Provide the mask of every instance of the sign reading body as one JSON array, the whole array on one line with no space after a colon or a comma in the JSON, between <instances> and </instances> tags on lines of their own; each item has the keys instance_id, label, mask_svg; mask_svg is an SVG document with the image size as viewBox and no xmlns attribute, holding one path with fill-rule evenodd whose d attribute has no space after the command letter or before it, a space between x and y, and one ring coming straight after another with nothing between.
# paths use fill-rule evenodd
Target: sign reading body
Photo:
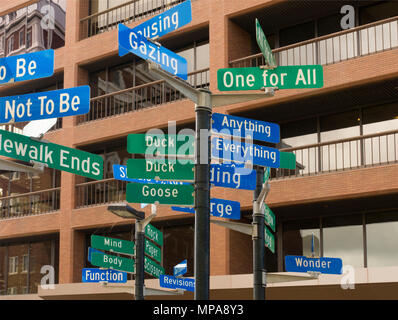
<instances>
[{"instance_id":1,"label":"sign reading body","mask_svg":"<svg viewBox=\"0 0 398 320\"><path fill-rule=\"evenodd\" d=\"M279 89L295 89L318 88L323 87L323 67L320 65L305 65L301 66L280 66L272 70L262 69L258 67L236 68L229 68L219 69L217 72L217 76L218 90L223 91L254 90L260 90L265 87L276 87Z\"/></svg>"},{"instance_id":2,"label":"sign reading body","mask_svg":"<svg viewBox=\"0 0 398 320\"><path fill-rule=\"evenodd\" d=\"M28 162L31 160L47 164L51 168L65 171L98 180L103 179L103 158L98 155L52 143L40 142L32 139L23 135L18 134L3 130L0 130L0 155Z\"/></svg>"},{"instance_id":3,"label":"sign reading body","mask_svg":"<svg viewBox=\"0 0 398 320\"><path fill-rule=\"evenodd\" d=\"M72 116L88 113L90 109L90 86L82 86L78 87L37 93L16 96L0 97L0 123L7 123L12 120L15 122L22 122L43 119L57 118L61 117Z\"/></svg>"},{"instance_id":4,"label":"sign reading body","mask_svg":"<svg viewBox=\"0 0 398 320\"><path fill-rule=\"evenodd\" d=\"M7 83L12 80L15 82L30 80L48 77L52 76L54 72L54 50L50 49L37 52L2 58L0 60L0 84Z\"/></svg>"}]
</instances>

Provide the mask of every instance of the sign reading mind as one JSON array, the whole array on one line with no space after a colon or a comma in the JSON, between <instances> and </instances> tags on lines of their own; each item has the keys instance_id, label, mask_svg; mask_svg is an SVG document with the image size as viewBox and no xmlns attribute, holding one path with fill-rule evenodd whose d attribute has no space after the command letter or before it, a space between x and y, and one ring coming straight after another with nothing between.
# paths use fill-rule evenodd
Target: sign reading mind
<instances>
[{"instance_id":1,"label":"sign reading mind","mask_svg":"<svg viewBox=\"0 0 398 320\"><path fill-rule=\"evenodd\" d=\"M83 176L97 180L103 179L103 158L98 155L52 143L36 141L26 136L3 130L0 130L0 155L27 162L34 161L43 163L51 168L68 172Z\"/></svg>"}]
</instances>

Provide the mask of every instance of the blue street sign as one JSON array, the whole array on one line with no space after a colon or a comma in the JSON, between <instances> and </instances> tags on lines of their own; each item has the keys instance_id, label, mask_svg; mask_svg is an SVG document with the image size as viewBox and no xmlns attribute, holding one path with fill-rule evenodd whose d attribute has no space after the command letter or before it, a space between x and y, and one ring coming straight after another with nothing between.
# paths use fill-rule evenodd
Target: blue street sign
<instances>
[{"instance_id":1,"label":"blue street sign","mask_svg":"<svg viewBox=\"0 0 398 320\"><path fill-rule=\"evenodd\" d=\"M152 179L137 179L127 178L127 166L123 165L113 165L113 174L115 179L124 181L128 182L143 183L164 184L179 185L186 185L190 184L188 182L174 181L160 181Z\"/></svg>"},{"instance_id":2,"label":"blue street sign","mask_svg":"<svg viewBox=\"0 0 398 320\"><path fill-rule=\"evenodd\" d=\"M236 201L224 200L225 199L210 198L210 213L212 216L226 218L236 220L240 220L241 216L240 209L240 203ZM171 206L171 210L182 212L195 214L195 209L193 208L180 207L176 206Z\"/></svg>"},{"instance_id":3,"label":"blue street sign","mask_svg":"<svg viewBox=\"0 0 398 320\"><path fill-rule=\"evenodd\" d=\"M194 292L195 286L195 281L194 279L186 278L177 278L173 276L169 275L165 275L163 274L159 276L159 283L161 287L175 289L181 289Z\"/></svg>"},{"instance_id":4,"label":"blue street sign","mask_svg":"<svg viewBox=\"0 0 398 320\"><path fill-rule=\"evenodd\" d=\"M0 97L0 123L7 123L13 120L16 122L22 122L43 119L57 118L61 117L72 116L88 113L90 108L90 86L81 86L79 87L35 93L16 96Z\"/></svg>"},{"instance_id":5,"label":"blue street sign","mask_svg":"<svg viewBox=\"0 0 398 320\"><path fill-rule=\"evenodd\" d=\"M173 268L174 277L179 277L184 275L187 271L187 259L184 260L175 266Z\"/></svg>"},{"instance_id":6,"label":"blue street sign","mask_svg":"<svg viewBox=\"0 0 398 320\"><path fill-rule=\"evenodd\" d=\"M191 22L192 20L192 15L191 0L187 0L187 1L175 6L168 10L148 20L133 28L132 31L133 31L140 35L150 39L156 39L173 31ZM130 52L121 48L119 49L119 55L122 56Z\"/></svg>"},{"instance_id":7,"label":"blue street sign","mask_svg":"<svg viewBox=\"0 0 398 320\"><path fill-rule=\"evenodd\" d=\"M104 252L90 247L88 247L88 257L87 257L89 262L91 263L91 259L92 253L96 252L99 253L104 254Z\"/></svg>"},{"instance_id":8,"label":"blue street sign","mask_svg":"<svg viewBox=\"0 0 398 320\"><path fill-rule=\"evenodd\" d=\"M145 60L150 60L156 63L164 70L185 80L188 80L187 62L185 58L163 47L153 43L143 36L122 24L118 24L118 31L119 56L123 56L127 50Z\"/></svg>"},{"instance_id":9,"label":"blue street sign","mask_svg":"<svg viewBox=\"0 0 398 320\"><path fill-rule=\"evenodd\" d=\"M216 113L212 114L212 131L215 133L220 133L224 135L227 135L239 137L250 137L254 140L258 140L273 143L280 143L280 128L278 124L255 120L234 116Z\"/></svg>"},{"instance_id":10,"label":"blue street sign","mask_svg":"<svg viewBox=\"0 0 398 320\"><path fill-rule=\"evenodd\" d=\"M307 271L318 272L328 274L341 274L343 265L342 263L342 259L338 258L320 257L316 258L301 256L294 256L287 255L285 258L285 270L288 272L309 272Z\"/></svg>"},{"instance_id":11,"label":"blue street sign","mask_svg":"<svg viewBox=\"0 0 398 320\"><path fill-rule=\"evenodd\" d=\"M254 165L256 165L268 167L279 168L280 153L278 149L237 141L215 137L211 141L211 154L212 158L219 159L224 159L230 161L244 163L251 163Z\"/></svg>"},{"instance_id":12,"label":"blue street sign","mask_svg":"<svg viewBox=\"0 0 398 320\"><path fill-rule=\"evenodd\" d=\"M30 80L48 77L52 76L54 72L54 50L50 49L31 53L7 57L0 59L0 84L7 83L11 80L15 82Z\"/></svg>"},{"instance_id":13,"label":"blue street sign","mask_svg":"<svg viewBox=\"0 0 398 320\"><path fill-rule=\"evenodd\" d=\"M120 283L126 283L127 281L127 273L110 269L88 268L83 268L82 271L82 282L97 282Z\"/></svg>"},{"instance_id":14,"label":"blue street sign","mask_svg":"<svg viewBox=\"0 0 398 320\"><path fill-rule=\"evenodd\" d=\"M237 164L234 163L230 164L210 164L210 183L216 186L236 189L251 190L255 190L256 186L256 171L252 169L245 168L244 164Z\"/></svg>"}]
</instances>

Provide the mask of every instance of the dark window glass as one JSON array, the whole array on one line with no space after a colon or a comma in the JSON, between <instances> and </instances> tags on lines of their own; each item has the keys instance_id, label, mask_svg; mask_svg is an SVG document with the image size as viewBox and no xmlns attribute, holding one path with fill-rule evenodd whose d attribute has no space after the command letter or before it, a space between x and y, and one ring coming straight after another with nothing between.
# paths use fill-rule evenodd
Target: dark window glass
<instances>
[{"instance_id":1,"label":"dark window glass","mask_svg":"<svg viewBox=\"0 0 398 320\"><path fill-rule=\"evenodd\" d=\"M334 15L322 18L318 20L318 37L330 34L337 32L342 31L341 25L340 25L343 15L339 14L335 15Z\"/></svg>"},{"instance_id":2,"label":"dark window glass","mask_svg":"<svg viewBox=\"0 0 398 320\"><path fill-rule=\"evenodd\" d=\"M286 46L291 44L296 43L314 38L315 36L315 23L316 22L312 21L310 22L301 24L291 27L290 27L280 30L279 39L279 43L280 47Z\"/></svg>"},{"instance_id":3,"label":"dark window glass","mask_svg":"<svg viewBox=\"0 0 398 320\"><path fill-rule=\"evenodd\" d=\"M385 19L396 16L398 15L398 1L384 1L377 4L359 8L360 16L360 25L366 24Z\"/></svg>"}]
</instances>

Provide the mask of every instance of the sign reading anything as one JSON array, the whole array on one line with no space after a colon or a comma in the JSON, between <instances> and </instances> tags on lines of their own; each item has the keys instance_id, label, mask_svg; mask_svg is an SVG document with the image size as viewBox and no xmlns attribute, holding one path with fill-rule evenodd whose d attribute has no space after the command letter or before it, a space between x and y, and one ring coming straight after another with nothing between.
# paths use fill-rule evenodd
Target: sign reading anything
<instances>
[{"instance_id":1,"label":"sign reading anything","mask_svg":"<svg viewBox=\"0 0 398 320\"><path fill-rule=\"evenodd\" d=\"M211 139L211 156L216 159L223 159L236 162L247 163L251 163L255 165L277 168L279 168L279 150L273 148L236 141L216 137Z\"/></svg>"},{"instance_id":2,"label":"sign reading anything","mask_svg":"<svg viewBox=\"0 0 398 320\"><path fill-rule=\"evenodd\" d=\"M126 201L130 203L148 203L153 204L157 202L160 204L171 205L193 205L194 201L194 187L191 185L171 185L151 184L129 183L127 186L127 194Z\"/></svg>"},{"instance_id":3,"label":"sign reading anything","mask_svg":"<svg viewBox=\"0 0 398 320\"><path fill-rule=\"evenodd\" d=\"M185 80L188 80L188 69L187 62L185 58L165 48L154 43L133 29L131 29L122 24L118 24L118 31L119 56L125 55L126 51L130 52L145 60L150 60L156 63L164 70Z\"/></svg>"},{"instance_id":4,"label":"sign reading anything","mask_svg":"<svg viewBox=\"0 0 398 320\"><path fill-rule=\"evenodd\" d=\"M132 259L106 254L104 253L92 252L91 257L91 264L92 264L99 267L105 268L109 268L121 271L129 272L130 273L134 273L135 267L134 268L135 263L136 262Z\"/></svg>"},{"instance_id":5,"label":"sign reading anything","mask_svg":"<svg viewBox=\"0 0 398 320\"><path fill-rule=\"evenodd\" d=\"M161 180L194 180L194 164L192 163L182 164L178 161L176 159L172 160L162 159L128 159L127 164L127 174L128 178L157 178Z\"/></svg>"},{"instance_id":6,"label":"sign reading anything","mask_svg":"<svg viewBox=\"0 0 398 320\"><path fill-rule=\"evenodd\" d=\"M338 258L322 257L316 257L294 256L287 255L285 258L285 268L287 272L308 272L308 271L324 273L329 274L342 274L342 269L343 265L342 263L342 259Z\"/></svg>"},{"instance_id":7,"label":"sign reading anything","mask_svg":"<svg viewBox=\"0 0 398 320\"><path fill-rule=\"evenodd\" d=\"M48 167L69 172L94 179L99 180L103 179L103 157L83 151L51 143L35 141L28 137L18 134L3 130L0 130L0 155L28 162L31 160L47 164Z\"/></svg>"},{"instance_id":8,"label":"sign reading anything","mask_svg":"<svg viewBox=\"0 0 398 320\"><path fill-rule=\"evenodd\" d=\"M135 249L134 251L135 244L133 241L129 241L100 236L96 235L91 235L91 245L93 248L107 251L111 251L119 253L121 253L129 255L134 255L135 253Z\"/></svg>"},{"instance_id":9,"label":"sign reading anything","mask_svg":"<svg viewBox=\"0 0 398 320\"><path fill-rule=\"evenodd\" d=\"M179 135L157 134L129 134L127 142L127 149L128 153L134 154L161 155L194 155L194 136L190 135Z\"/></svg>"},{"instance_id":10,"label":"sign reading anything","mask_svg":"<svg viewBox=\"0 0 398 320\"><path fill-rule=\"evenodd\" d=\"M132 29L135 33L150 39L156 39L186 25L192 21L192 17L191 0L187 0L156 16L144 22ZM121 48L119 50L119 55L122 56L130 52Z\"/></svg>"},{"instance_id":11,"label":"sign reading anything","mask_svg":"<svg viewBox=\"0 0 398 320\"><path fill-rule=\"evenodd\" d=\"M280 143L280 128L278 124L255 120L234 116L216 113L212 114L212 130L216 133L228 134L232 136L245 137L250 137L255 140L258 140L273 143Z\"/></svg>"},{"instance_id":12,"label":"sign reading anything","mask_svg":"<svg viewBox=\"0 0 398 320\"><path fill-rule=\"evenodd\" d=\"M255 190L256 186L256 171L252 169L246 168L240 164L210 164L210 183L215 186L231 188L236 189L251 190Z\"/></svg>"},{"instance_id":13,"label":"sign reading anything","mask_svg":"<svg viewBox=\"0 0 398 320\"><path fill-rule=\"evenodd\" d=\"M224 200L225 199L210 198L210 213L212 216L226 218L236 220L240 220L241 216L240 211L240 203L236 201ZM195 208L184 208L180 207L172 206L172 210L177 211L195 214Z\"/></svg>"},{"instance_id":14,"label":"sign reading anything","mask_svg":"<svg viewBox=\"0 0 398 320\"><path fill-rule=\"evenodd\" d=\"M57 118L61 117L72 116L88 113L90 109L90 86L82 86L78 87L37 93L16 96L0 97L0 123L7 123L13 120L15 122L22 122L43 119Z\"/></svg>"},{"instance_id":15,"label":"sign reading anything","mask_svg":"<svg viewBox=\"0 0 398 320\"><path fill-rule=\"evenodd\" d=\"M163 233L152 225L151 224L147 224L147 225L145 228L145 237L153 241L160 246L163 246Z\"/></svg>"},{"instance_id":16,"label":"sign reading anything","mask_svg":"<svg viewBox=\"0 0 398 320\"><path fill-rule=\"evenodd\" d=\"M7 83L12 80L15 82L30 80L48 77L52 76L54 72L54 50L50 49L37 52L2 58L0 60L0 84Z\"/></svg>"},{"instance_id":17,"label":"sign reading anything","mask_svg":"<svg viewBox=\"0 0 398 320\"><path fill-rule=\"evenodd\" d=\"M259 22L257 18L255 19L256 39L257 43L265 59L266 64L272 68L277 67L275 59L268 42Z\"/></svg>"},{"instance_id":18,"label":"sign reading anything","mask_svg":"<svg viewBox=\"0 0 398 320\"><path fill-rule=\"evenodd\" d=\"M83 268L82 271L82 282L97 282L120 283L126 283L127 281L127 273L110 269L87 268Z\"/></svg>"},{"instance_id":19,"label":"sign reading anything","mask_svg":"<svg viewBox=\"0 0 398 320\"><path fill-rule=\"evenodd\" d=\"M195 290L195 281L194 279L186 278L178 278L174 276L168 275L160 275L159 280L159 284L161 287L175 289L180 289L194 292Z\"/></svg>"},{"instance_id":20,"label":"sign reading anything","mask_svg":"<svg viewBox=\"0 0 398 320\"><path fill-rule=\"evenodd\" d=\"M260 90L266 87L276 87L279 89L295 89L318 88L323 87L323 69L321 65L304 65L302 66L281 66L271 70L267 69L262 69L258 67L238 68L231 68L219 69L217 72L217 78L218 90L223 91L254 90Z\"/></svg>"}]
</instances>

